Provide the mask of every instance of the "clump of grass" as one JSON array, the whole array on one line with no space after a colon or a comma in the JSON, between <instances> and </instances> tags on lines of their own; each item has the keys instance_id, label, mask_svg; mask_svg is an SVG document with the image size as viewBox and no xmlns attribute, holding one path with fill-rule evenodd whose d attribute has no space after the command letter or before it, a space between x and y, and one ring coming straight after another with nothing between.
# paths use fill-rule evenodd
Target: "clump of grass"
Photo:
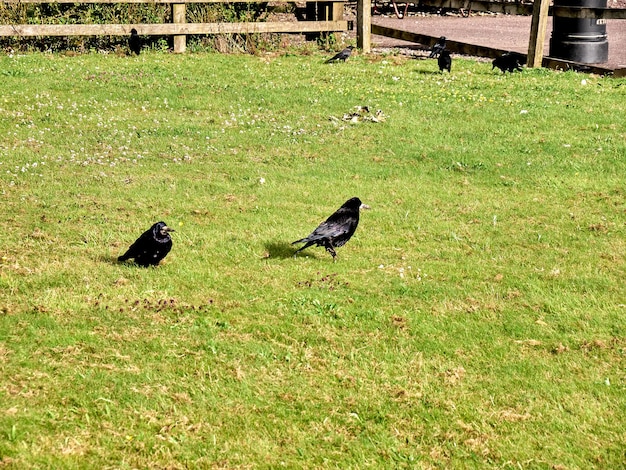
<instances>
[{"instance_id":1,"label":"clump of grass","mask_svg":"<svg viewBox=\"0 0 626 470\"><path fill-rule=\"evenodd\" d=\"M326 65L321 55L171 55L149 52L138 57L31 55L1 56L0 71L7 91L0 103L0 178L5 224L0 252L0 391L0 458L12 467L244 467L498 467L619 468L624 462L624 229L625 119L619 98L624 80L560 73L530 70L509 76L492 73L487 64L458 60L452 75L437 74L436 62L355 54L346 64ZM336 264L319 248L293 259L290 245L353 195L370 204L353 239L339 250ZM137 235L159 219L176 228L173 250L157 269L141 269L114 262ZM385 122L350 122L342 119L358 105L383 110Z\"/></svg>"}]
</instances>

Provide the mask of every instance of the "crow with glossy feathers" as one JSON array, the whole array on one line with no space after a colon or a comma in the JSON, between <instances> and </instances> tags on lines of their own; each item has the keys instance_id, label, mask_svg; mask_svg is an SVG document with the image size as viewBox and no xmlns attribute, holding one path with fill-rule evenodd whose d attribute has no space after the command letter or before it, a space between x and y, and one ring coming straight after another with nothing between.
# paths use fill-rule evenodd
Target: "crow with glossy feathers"
<instances>
[{"instance_id":1,"label":"crow with glossy feathers","mask_svg":"<svg viewBox=\"0 0 626 470\"><path fill-rule=\"evenodd\" d=\"M438 58L438 63L439 69L442 74L444 70L448 70L449 74L451 72L451 68L452 60L449 51L448 51L444 49L444 50L440 52L440 54Z\"/></svg>"},{"instance_id":2,"label":"crow with glossy feathers","mask_svg":"<svg viewBox=\"0 0 626 470\"><path fill-rule=\"evenodd\" d=\"M142 46L141 39L138 34L137 30L134 28L132 29L131 30L131 34L128 40L129 49L134 53L139 56Z\"/></svg>"},{"instance_id":3,"label":"crow with glossy feathers","mask_svg":"<svg viewBox=\"0 0 626 470\"><path fill-rule=\"evenodd\" d=\"M151 265L158 265L161 260L169 253L172 247L172 241L170 233L175 231L161 221L156 223L136 240L123 255L118 257L118 261L122 262L130 259L134 259L136 264L143 267L147 267Z\"/></svg>"},{"instance_id":4,"label":"crow with glossy feathers","mask_svg":"<svg viewBox=\"0 0 626 470\"><path fill-rule=\"evenodd\" d=\"M497 67L504 73L508 72L512 73L515 71L522 71L522 63L525 59L524 56L518 53L505 53L492 61L492 70Z\"/></svg>"},{"instance_id":5,"label":"crow with glossy feathers","mask_svg":"<svg viewBox=\"0 0 626 470\"><path fill-rule=\"evenodd\" d=\"M326 63L330 63L340 61L344 62L350 57L351 53L354 48L354 46L349 46L344 49L326 61Z\"/></svg>"},{"instance_id":6,"label":"crow with glossy feathers","mask_svg":"<svg viewBox=\"0 0 626 470\"><path fill-rule=\"evenodd\" d=\"M445 36L441 36L432 47L431 51L428 57L429 58L434 58L438 57L440 53L444 50L445 50L446 44L446 38Z\"/></svg>"},{"instance_id":7,"label":"crow with glossy feathers","mask_svg":"<svg viewBox=\"0 0 626 470\"><path fill-rule=\"evenodd\" d=\"M299 252L312 245L319 246L323 246L332 256L334 262L336 259L336 253L335 249L344 245L352 236L355 232L359 222L359 209L369 209L369 206L363 204L359 198L353 197L347 201L334 213L325 221L320 224L310 235L294 242L291 244L303 243L305 244L294 253L294 257Z\"/></svg>"}]
</instances>

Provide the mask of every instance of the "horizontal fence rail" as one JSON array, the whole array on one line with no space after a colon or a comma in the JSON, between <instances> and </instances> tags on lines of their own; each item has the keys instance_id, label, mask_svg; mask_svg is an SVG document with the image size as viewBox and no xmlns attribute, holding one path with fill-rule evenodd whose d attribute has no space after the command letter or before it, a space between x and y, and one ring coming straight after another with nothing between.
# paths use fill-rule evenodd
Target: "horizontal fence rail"
<instances>
[{"instance_id":1,"label":"horizontal fence rail","mask_svg":"<svg viewBox=\"0 0 626 470\"><path fill-rule=\"evenodd\" d=\"M140 35L184 35L207 34L245 34L268 33L306 33L336 31L342 31L347 29L347 21L336 21L267 22L215 23L179 23L157 24L83 24L61 25L0 25L0 36L19 36L23 37L44 36L113 35L129 35L131 29L135 27Z\"/></svg>"}]
</instances>

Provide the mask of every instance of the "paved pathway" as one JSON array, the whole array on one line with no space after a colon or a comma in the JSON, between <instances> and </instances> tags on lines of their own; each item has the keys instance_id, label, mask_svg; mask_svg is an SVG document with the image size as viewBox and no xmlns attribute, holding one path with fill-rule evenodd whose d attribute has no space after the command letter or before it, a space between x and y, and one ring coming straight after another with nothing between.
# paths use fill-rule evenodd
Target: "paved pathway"
<instances>
[{"instance_id":1,"label":"paved pathway","mask_svg":"<svg viewBox=\"0 0 626 470\"><path fill-rule=\"evenodd\" d=\"M408 16L404 19L376 15L372 16L372 22L379 25L437 37L444 35L451 40L514 51L527 53L530 32L531 18L527 16L499 15L473 15L469 17L432 15L426 16ZM609 44L609 59L607 63L598 65L610 68L626 68L626 20L607 20L607 32ZM386 47L408 47L421 48L413 43L380 36L372 36L373 46ZM544 55L549 55L549 40L552 28L552 19L549 17L544 50Z\"/></svg>"}]
</instances>

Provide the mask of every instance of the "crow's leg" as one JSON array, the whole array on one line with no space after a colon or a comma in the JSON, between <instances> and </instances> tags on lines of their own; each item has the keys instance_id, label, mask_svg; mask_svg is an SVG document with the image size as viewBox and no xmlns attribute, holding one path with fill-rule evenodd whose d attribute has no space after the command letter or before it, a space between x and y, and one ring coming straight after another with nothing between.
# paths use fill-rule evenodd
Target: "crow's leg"
<instances>
[{"instance_id":1,"label":"crow's leg","mask_svg":"<svg viewBox=\"0 0 626 470\"><path fill-rule=\"evenodd\" d=\"M330 253L332 255L334 263L336 260L336 252L332 244L328 244L327 246L326 244L326 251Z\"/></svg>"}]
</instances>

